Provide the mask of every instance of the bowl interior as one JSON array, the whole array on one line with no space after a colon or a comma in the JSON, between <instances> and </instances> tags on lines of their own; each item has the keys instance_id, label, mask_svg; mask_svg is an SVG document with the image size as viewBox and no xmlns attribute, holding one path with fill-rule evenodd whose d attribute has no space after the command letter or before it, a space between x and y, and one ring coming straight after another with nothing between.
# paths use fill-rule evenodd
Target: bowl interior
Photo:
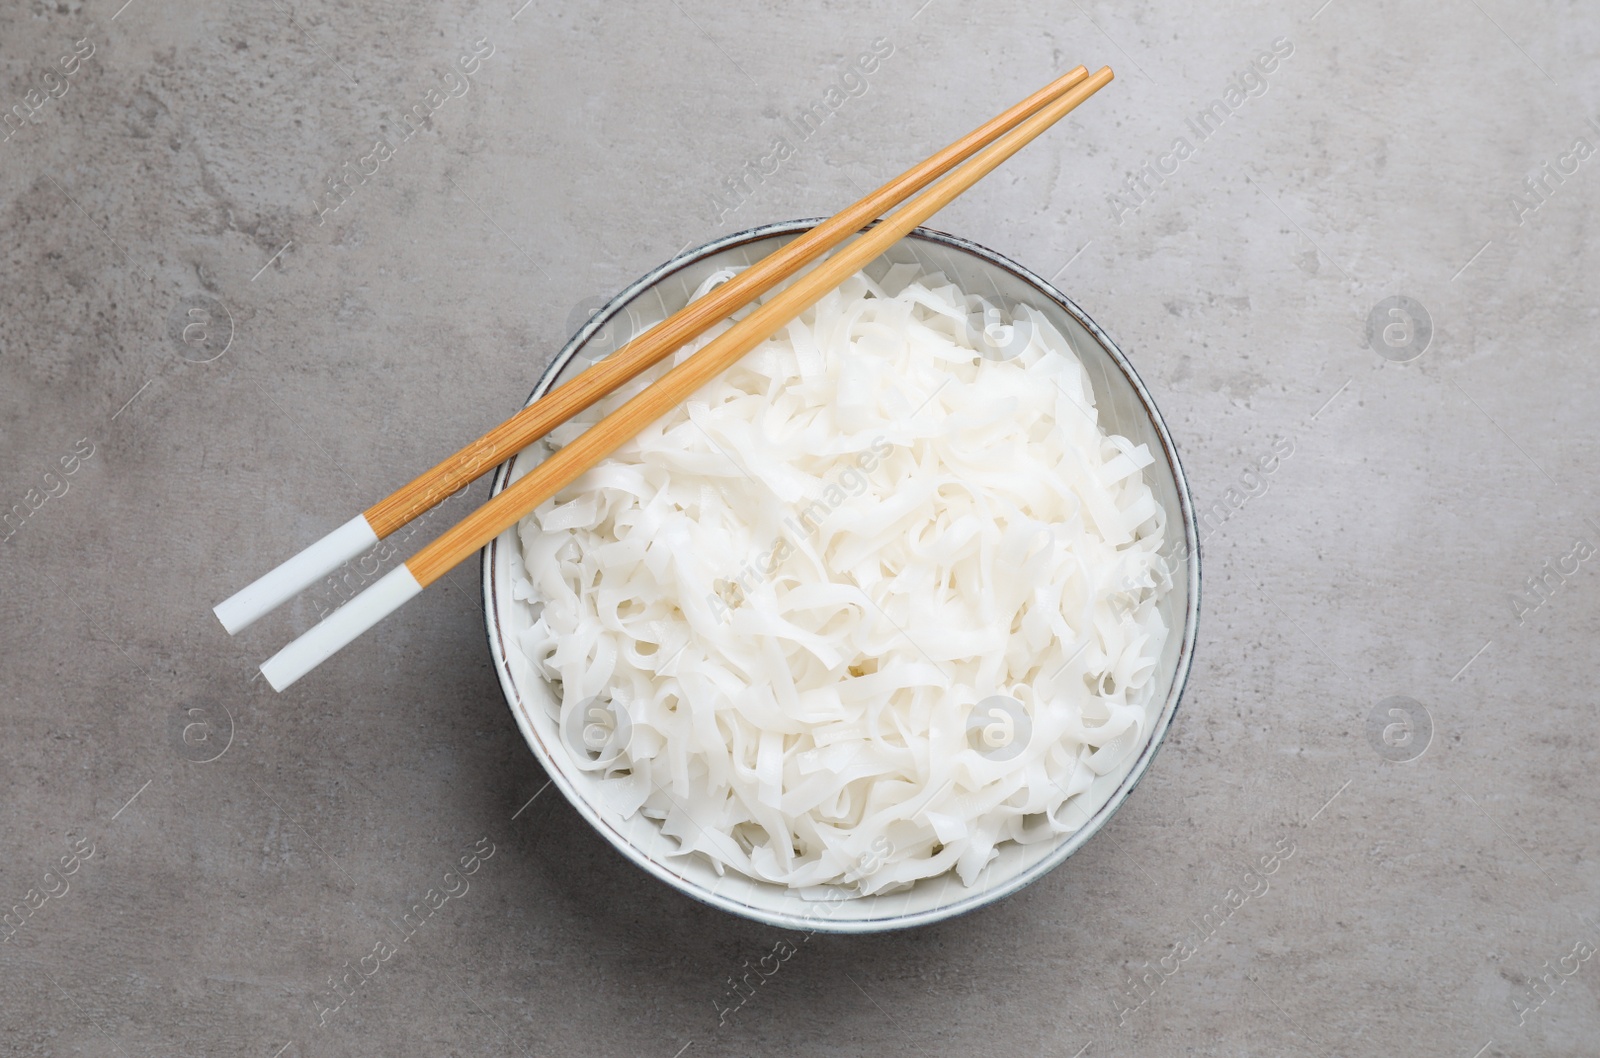
<instances>
[{"instance_id":1,"label":"bowl interior","mask_svg":"<svg viewBox=\"0 0 1600 1058\"><path fill-rule=\"evenodd\" d=\"M530 604L512 598L511 584L521 573L521 544L510 529L485 549L483 575L489 642L503 688L518 724L541 764L572 803L616 847L643 868L694 897L734 913L782 927L857 932L901 928L963 913L1016 891L1060 863L1104 824L1148 765L1176 709L1193 649L1198 599L1197 543L1189 496L1174 447L1148 394L1117 348L1077 307L1039 278L988 250L944 234L920 228L868 268L875 275L896 263L914 262L926 271L941 272L965 292L1014 299L1044 313L1071 343L1092 382L1103 428L1148 446L1157 459L1144 472L1167 517L1167 565L1174 583L1159 605L1170 632L1147 692L1146 741L1121 767L1101 776L1078 799L1084 819L1081 828L1056 840L1025 846L1007 842L971 888L949 875L926 880L900 892L837 901L716 870L696 857L660 858L673 845L656 823L637 814L630 820L607 804L592 776L572 767L549 706L555 698L552 688L538 676L518 645L535 618ZM530 396L531 401L685 305L697 285L717 268L749 266L817 223L805 221L771 226L730 236L679 256L630 286L592 317L557 356ZM494 478L495 493L536 465L543 455L537 444L504 464Z\"/></svg>"}]
</instances>

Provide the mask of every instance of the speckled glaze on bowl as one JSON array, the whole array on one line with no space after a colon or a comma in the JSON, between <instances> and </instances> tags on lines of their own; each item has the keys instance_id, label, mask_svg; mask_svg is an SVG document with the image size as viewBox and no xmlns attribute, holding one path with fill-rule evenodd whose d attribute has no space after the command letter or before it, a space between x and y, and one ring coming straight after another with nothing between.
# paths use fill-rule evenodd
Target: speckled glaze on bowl
<instances>
[{"instance_id":1,"label":"speckled glaze on bowl","mask_svg":"<svg viewBox=\"0 0 1600 1058\"><path fill-rule=\"evenodd\" d=\"M506 699L537 760L576 809L625 856L654 876L697 899L728 912L783 928L860 933L906 928L960 915L1009 896L1058 866L1107 822L1151 763L1180 702L1195 644L1200 585L1198 544L1191 500L1174 444L1148 392L1117 346L1069 299L1032 272L981 246L931 229L918 229L868 268L874 272L893 263L914 261L927 270L942 272L966 292L1016 299L1045 314L1069 339L1090 377L1104 429L1148 445L1157 460L1144 472L1168 518L1167 556L1174 584L1159 606L1171 632L1152 678L1145 741L1122 767L1098 778L1077 800L1089 817L1079 829L1054 841L1024 846L1006 842L972 888L947 873L897 892L830 902L806 898L791 888L717 872L698 857L663 858L672 844L655 823L639 815L626 819L605 804L592 777L570 766L548 706L554 693L509 637L532 626L532 606L512 598L511 584L520 571L521 544L510 529L484 549L482 578L489 645ZM682 254L639 279L593 315L556 356L532 391L530 402L642 330L682 307L701 280L717 268L752 264L818 223L808 220L769 225L724 237ZM499 467L493 481L496 494L542 458L536 445Z\"/></svg>"}]
</instances>

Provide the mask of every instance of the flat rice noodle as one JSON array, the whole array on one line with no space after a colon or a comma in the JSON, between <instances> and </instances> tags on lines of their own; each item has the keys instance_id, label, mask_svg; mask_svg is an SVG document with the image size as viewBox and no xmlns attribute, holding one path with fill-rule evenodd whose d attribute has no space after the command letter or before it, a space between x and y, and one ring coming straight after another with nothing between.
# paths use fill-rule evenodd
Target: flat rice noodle
<instances>
[{"instance_id":1,"label":"flat rice noodle","mask_svg":"<svg viewBox=\"0 0 1600 1058\"><path fill-rule=\"evenodd\" d=\"M1166 518L1143 475L1155 458L1146 447L1103 432L1087 375L1068 340L1039 312L1023 308L1032 332L1023 352L1005 361L985 359L971 341L968 318L987 306L936 276L905 263L850 280L524 519L518 529L524 567L513 596L534 606L535 621L520 643L539 673L557 683L556 720L598 695L627 715L633 735L616 759L570 763L597 776L604 811L659 821L662 857L700 857L718 870L790 887L803 898L888 892L950 872L963 885L976 885L1005 844L1046 842L1084 825L1095 780L1124 769L1147 735L1156 663L1169 635L1156 603L1171 585L1161 563ZM997 696L1026 719L1030 738L1017 754L984 755L976 708ZM550 434L546 451L565 444L666 371L661 364ZM727 328L725 322L669 359L676 364ZM733 273L724 270L696 291L697 298Z\"/></svg>"}]
</instances>

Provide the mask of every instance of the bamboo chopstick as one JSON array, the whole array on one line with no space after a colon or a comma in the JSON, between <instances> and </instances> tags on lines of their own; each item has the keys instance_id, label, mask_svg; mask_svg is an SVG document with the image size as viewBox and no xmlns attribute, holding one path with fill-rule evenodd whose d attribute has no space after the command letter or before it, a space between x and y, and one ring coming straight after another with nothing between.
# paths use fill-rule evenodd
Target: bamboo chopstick
<instances>
[{"instance_id":1,"label":"bamboo chopstick","mask_svg":"<svg viewBox=\"0 0 1600 1058\"><path fill-rule=\"evenodd\" d=\"M279 692L389 614L674 407L969 188L1114 78L1110 67L1104 67L998 138L975 158L857 238L559 450L318 625L296 639L260 667L270 684Z\"/></svg>"},{"instance_id":2,"label":"bamboo chopstick","mask_svg":"<svg viewBox=\"0 0 1600 1058\"><path fill-rule=\"evenodd\" d=\"M532 404L215 607L214 612L230 634L238 632L326 574L415 519L442 500L654 364L738 308L746 305L967 159L1086 79L1088 70L1080 65L694 302Z\"/></svg>"}]
</instances>

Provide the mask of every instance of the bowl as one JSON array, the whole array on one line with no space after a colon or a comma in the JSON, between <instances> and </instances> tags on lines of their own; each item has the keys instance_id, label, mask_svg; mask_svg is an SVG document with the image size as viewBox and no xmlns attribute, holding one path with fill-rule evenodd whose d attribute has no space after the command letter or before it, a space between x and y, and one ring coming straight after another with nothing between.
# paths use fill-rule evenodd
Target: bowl
<instances>
[{"instance_id":1,"label":"bowl","mask_svg":"<svg viewBox=\"0 0 1600 1058\"><path fill-rule=\"evenodd\" d=\"M521 545L513 527L483 550L482 579L489 646L506 699L536 759L577 811L630 861L689 896L736 915L784 928L861 934L917 926L958 915L1006 898L1061 864L1111 818L1150 764L1179 705L1195 642L1200 582L1196 525L1188 489L1173 442L1154 403L1133 368L1107 335L1067 297L1025 268L990 250L934 229L918 229L867 268L870 272L908 261L944 275L964 291L1026 304L1046 315L1071 343L1089 375L1104 429L1148 446L1157 459L1144 472L1167 517L1168 537L1164 557L1173 582L1159 607L1170 631L1148 692L1146 739L1121 767L1098 777L1076 802L1087 817L1078 830L1038 844L1005 843L970 889L947 873L898 891L872 895L803 891L717 871L699 857L664 858L673 842L641 814L629 819L607 805L593 776L571 765L571 751L548 707L557 695L514 644L535 620L531 604L513 598L512 584L521 571ZM552 361L529 396L530 402L686 304L700 281L720 268L751 265L819 222L806 220L755 227L685 252L640 278L593 314ZM499 467L492 482L495 494L537 464L544 450L536 444Z\"/></svg>"}]
</instances>

